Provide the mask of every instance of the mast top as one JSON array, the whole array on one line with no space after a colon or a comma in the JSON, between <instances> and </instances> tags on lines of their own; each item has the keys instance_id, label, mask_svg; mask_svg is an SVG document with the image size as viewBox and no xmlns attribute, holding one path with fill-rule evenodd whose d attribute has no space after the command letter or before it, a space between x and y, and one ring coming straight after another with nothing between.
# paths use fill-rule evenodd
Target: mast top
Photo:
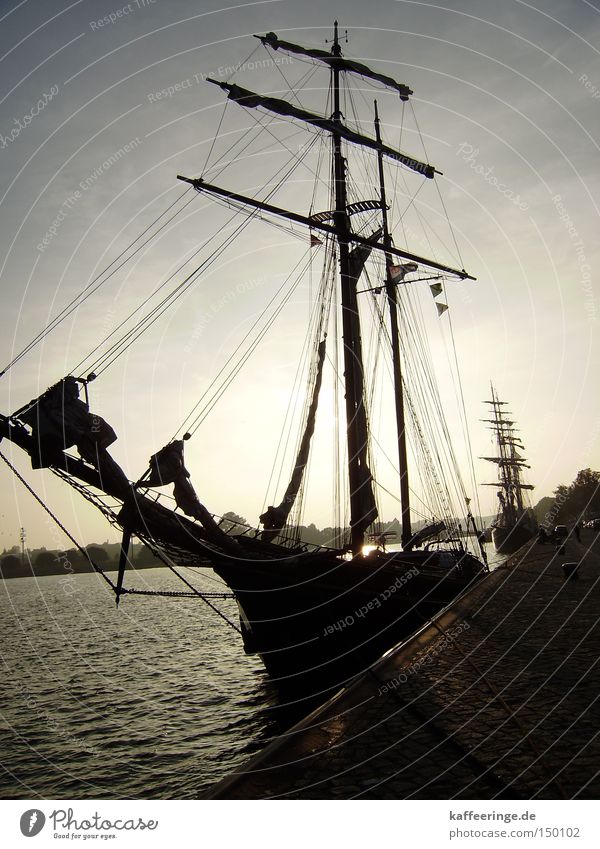
<instances>
[{"instance_id":1,"label":"mast top","mask_svg":"<svg viewBox=\"0 0 600 849\"><path fill-rule=\"evenodd\" d=\"M338 22L336 19L334 22L334 37L331 51L332 55L340 57L342 55L341 46L339 40L339 31ZM347 41L347 34L346 39Z\"/></svg>"}]
</instances>

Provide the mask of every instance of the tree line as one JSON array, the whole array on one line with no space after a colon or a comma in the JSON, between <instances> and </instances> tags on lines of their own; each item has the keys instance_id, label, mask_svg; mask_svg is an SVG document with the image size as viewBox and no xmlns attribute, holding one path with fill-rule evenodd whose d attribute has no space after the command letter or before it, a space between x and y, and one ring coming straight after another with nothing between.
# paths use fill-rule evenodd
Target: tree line
<instances>
[{"instance_id":1,"label":"tree line","mask_svg":"<svg viewBox=\"0 0 600 849\"><path fill-rule=\"evenodd\" d=\"M0 553L0 577L5 578L28 577L34 576L41 577L50 575L79 574L90 573L95 571L89 560L108 571L117 569L119 560L120 544L90 545L85 548L88 557L76 548L65 550L48 550L44 548L26 551L24 559L17 545ZM146 546L138 546L134 548L132 564L135 568L153 568L163 565Z\"/></svg>"},{"instance_id":2,"label":"tree line","mask_svg":"<svg viewBox=\"0 0 600 849\"><path fill-rule=\"evenodd\" d=\"M560 524L570 525L589 519L600 518L600 472L587 468L580 471L570 485L559 485L551 497L543 497L534 508L539 523L547 528ZM94 571L87 557L75 548L63 551L40 549L28 551L24 560L17 545L0 553L0 578L41 576L70 573L89 573ZM304 542L330 546L343 537L347 529L334 527L319 528L314 523L297 528L298 538ZM92 544L86 548L89 558L100 567L108 571L116 569L118 565L120 545L107 543L102 546ZM134 553L132 562L135 568L155 568L163 565L145 545L139 545ZM231 511L224 514L222 525L224 530L236 533L236 525L247 525L244 518ZM381 523L381 531L395 533L399 541L401 533L401 522L396 518L389 522Z\"/></svg>"},{"instance_id":3,"label":"tree line","mask_svg":"<svg viewBox=\"0 0 600 849\"><path fill-rule=\"evenodd\" d=\"M536 513L539 523L546 528L561 524L571 525L591 519L600 518L600 471L594 471L589 467L578 472L573 482L569 485L559 485L554 492L553 497L543 498L536 506Z\"/></svg>"}]
</instances>

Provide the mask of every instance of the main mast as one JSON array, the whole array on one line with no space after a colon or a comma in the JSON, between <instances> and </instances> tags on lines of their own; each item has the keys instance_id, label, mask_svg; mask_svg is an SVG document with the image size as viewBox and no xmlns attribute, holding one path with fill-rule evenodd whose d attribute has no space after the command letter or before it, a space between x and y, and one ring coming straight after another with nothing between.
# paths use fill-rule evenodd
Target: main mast
<instances>
[{"instance_id":1,"label":"main mast","mask_svg":"<svg viewBox=\"0 0 600 849\"><path fill-rule=\"evenodd\" d=\"M391 269L393 258L390 250L392 243L388 220L382 151L378 151L378 165L383 233L383 243L386 249L386 294L389 311L393 362L394 390L397 434L402 522L402 546L406 546L412 536L410 513L410 498L406 441L404 399L401 368L397 304L397 288L392 279ZM381 143L381 133L377 102L375 100L375 129L377 142Z\"/></svg>"},{"instance_id":2,"label":"main mast","mask_svg":"<svg viewBox=\"0 0 600 849\"><path fill-rule=\"evenodd\" d=\"M340 278L350 507L351 545L354 555L362 552L366 529L377 517L372 476L368 466L369 435L364 393L364 377L357 292L357 282L369 253L375 249L386 256L387 278L386 290L391 314L396 392L396 410L403 524L402 541L406 545L411 538L410 514L402 385L400 366L395 284L389 271L393 256L463 279L474 279L463 269L457 269L394 247L386 221L386 239L379 242L381 230L369 237L351 230L351 214L381 207L385 215L385 190L382 182L382 200L348 204L347 191L347 163L342 151L342 142L359 148L375 150L378 154L381 176L383 156L431 180L438 171L431 165L384 144L377 126L377 138L368 137L344 123L340 105L341 74L354 74L374 80L398 92L404 102L412 92L407 86L342 55L336 20L331 50L306 48L280 39L272 32L256 37L269 48L308 57L330 68L333 111L329 117L305 109L283 99L257 93L235 84L210 78L206 80L227 92L228 99L249 110L261 108L270 113L301 121L331 135L332 143L334 208L324 213L308 216L206 182L201 178L178 177L194 186L195 190L220 196L234 208L258 210L333 235L339 252Z\"/></svg>"},{"instance_id":3,"label":"main mast","mask_svg":"<svg viewBox=\"0 0 600 849\"><path fill-rule=\"evenodd\" d=\"M363 387L363 369L356 283L350 272L350 221L347 211L346 162L341 149L341 133L335 129L332 134L335 193L335 223L339 253L341 284L341 294L347 436L349 485L350 489L351 537L352 550L355 555L361 553L365 540L364 487L371 487L370 478L361 467L361 460L366 456L367 434ZM335 64L332 68L333 108L332 120L336 125L341 123L342 114L340 108L340 69ZM341 57L337 20L334 24L334 38L331 52L334 57Z\"/></svg>"}]
</instances>

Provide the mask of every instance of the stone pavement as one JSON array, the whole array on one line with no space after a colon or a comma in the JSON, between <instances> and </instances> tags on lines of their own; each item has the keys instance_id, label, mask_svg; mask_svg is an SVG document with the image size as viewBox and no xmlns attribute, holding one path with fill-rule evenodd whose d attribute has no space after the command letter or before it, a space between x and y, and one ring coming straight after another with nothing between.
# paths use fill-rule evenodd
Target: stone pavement
<instances>
[{"instance_id":1,"label":"stone pavement","mask_svg":"<svg viewBox=\"0 0 600 849\"><path fill-rule=\"evenodd\" d=\"M566 554L558 554L553 545L530 544L439 616L430 626L385 656L373 669L274 742L232 776L219 783L209 795L213 798L382 799L427 798L597 798L600 794L600 556L591 549L600 549L600 536L584 530L581 543L569 540ZM579 561L579 579L565 580L561 563Z\"/></svg>"}]
</instances>

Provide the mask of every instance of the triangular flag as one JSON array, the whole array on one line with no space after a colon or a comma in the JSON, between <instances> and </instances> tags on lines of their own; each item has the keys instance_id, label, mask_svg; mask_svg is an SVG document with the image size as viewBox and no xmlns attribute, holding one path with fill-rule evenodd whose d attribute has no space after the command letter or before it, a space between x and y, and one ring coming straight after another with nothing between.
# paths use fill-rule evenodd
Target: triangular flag
<instances>
[{"instance_id":1,"label":"triangular flag","mask_svg":"<svg viewBox=\"0 0 600 849\"><path fill-rule=\"evenodd\" d=\"M406 275L415 271L419 268L416 263L407 263L405 264L393 265L389 267L390 278L393 283L397 283L402 281Z\"/></svg>"},{"instance_id":2,"label":"triangular flag","mask_svg":"<svg viewBox=\"0 0 600 849\"><path fill-rule=\"evenodd\" d=\"M436 302L436 305L438 313L438 317L442 317L441 316L446 310L448 310L448 306L446 304L442 303Z\"/></svg>"},{"instance_id":3,"label":"triangular flag","mask_svg":"<svg viewBox=\"0 0 600 849\"><path fill-rule=\"evenodd\" d=\"M320 239L311 233L310 238L310 247L319 246L317 245L322 245L323 243Z\"/></svg>"},{"instance_id":4,"label":"triangular flag","mask_svg":"<svg viewBox=\"0 0 600 849\"><path fill-rule=\"evenodd\" d=\"M434 298L438 296L442 293L442 284L440 283L433 283L435 284L430 284L430 288L432 295Z\"/></svg>"}]
</instances>

